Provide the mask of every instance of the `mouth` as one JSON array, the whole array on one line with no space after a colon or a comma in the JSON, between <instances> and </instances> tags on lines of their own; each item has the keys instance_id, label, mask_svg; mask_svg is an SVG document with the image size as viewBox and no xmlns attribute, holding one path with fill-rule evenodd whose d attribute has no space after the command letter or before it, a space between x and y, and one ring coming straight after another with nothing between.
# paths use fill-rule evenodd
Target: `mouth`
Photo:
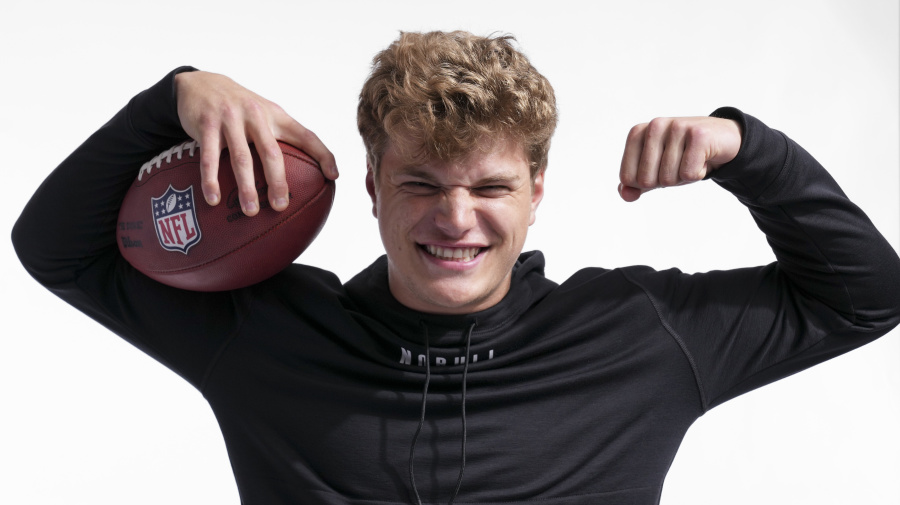
<instances>
[{"instance_id":1,"label":"mouth","mask_svg":"<svg viewBox=\"0 0 900 505\"><path fill-rule=\"evenodd\" d=\"M420 247L429 254L434 257L441 260L448 261L459 262L463 263L471 261L488 248L476 247L445 247L430 245L421 245Z\"/></svg>"}]
</instances>

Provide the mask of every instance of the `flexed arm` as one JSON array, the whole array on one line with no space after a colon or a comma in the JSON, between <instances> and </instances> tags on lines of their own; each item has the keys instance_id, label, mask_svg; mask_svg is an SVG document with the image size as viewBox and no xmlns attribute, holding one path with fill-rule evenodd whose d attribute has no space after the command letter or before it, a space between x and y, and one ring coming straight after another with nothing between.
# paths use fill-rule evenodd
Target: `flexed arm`
<instances>
[{"instance_id":1,"label":"flexed arm","mask_svg":"<svg viewBox=\"0 0 900 505\"><path fill-rule=\"evenodd\" d=\"M656 274L645 271L630 272L631 279L645 288L670 332L683 344L698 377L705 410L746 391L786 376L864 344L884 334L900 322L900 258L859 207L852 203L825 169L810 154L780 132L735 109L722 108L711 118L658 119L634 128L628 138L622 163L620 193L625 201L633 201L648 190L711 178L745 205L770 244L778 261L768 266L688 275L674 270Z\"/></svg>"}]
</instances>

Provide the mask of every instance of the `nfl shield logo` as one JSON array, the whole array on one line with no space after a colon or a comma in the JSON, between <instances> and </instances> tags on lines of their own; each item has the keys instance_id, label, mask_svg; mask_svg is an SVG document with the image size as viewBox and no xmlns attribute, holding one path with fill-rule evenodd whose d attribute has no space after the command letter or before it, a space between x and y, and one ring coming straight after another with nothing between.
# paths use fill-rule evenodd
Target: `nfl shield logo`
<instances>
[{"instance_id":1,"label":"nfl shield logo","mask_svg":"<svg viewBox=\"0 0 900 505\"><path fill-rule=\"evenodd\" d=\"M187 255L189 249L201 240L201 231L197 220L194 206L193 187L191 186L183 190L176 190L170 184L165 193L161 197L151 199L156 232L161 246L165 249L171 251L179 251Z\"/></svg>"}]
</instances>

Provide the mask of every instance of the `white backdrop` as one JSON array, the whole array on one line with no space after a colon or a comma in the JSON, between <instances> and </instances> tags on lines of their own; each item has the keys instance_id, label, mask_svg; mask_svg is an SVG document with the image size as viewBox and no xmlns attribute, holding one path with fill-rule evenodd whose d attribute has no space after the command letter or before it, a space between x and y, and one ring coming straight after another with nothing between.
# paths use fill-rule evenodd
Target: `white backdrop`
<instances>
[{"instance_id":1,"label":"white backdrop","mask_svg":"<svg viewBox=\"0 0 900 505\"><path fill-rule=\"evenodd\" d=\"M547 193L525 248L545 251L548 276L559 281L580 267L643 264L694 271L768 263L773 257L745 210L712 182L651 193L632 205L616 196L618 164L625 136L631 125L664 115L706 115L720 105L735 105L794 138L829 168L848 194L863 207L896 248L900 242L898 76L900 12L896 1L660 1L604 2L470 1L284 2L261 0L240 4L219 1L87 2L6 2L0 10L3 175L2 228L7 235L25 201L54 166L138 92L181 63L223 73L276 102L321 137L337 156L342 175L332 216L324 232L300 260L335 271L345 281L382 251L363 183L365 157L355 129L355 100L373 54L395 38L399 30L466 29L482 35L497 31L515 34L525 52L556 87L561 116L547 176ZM64 304L27 278L6 239L0 246L3 326L0 352L0 502L19 504L239 504L220 433L201 395L173 374ZM872 345L714 409L692 427L666 481L662 504L900 504L900 335L896 331Z\"/></svg>"}]
</instances>

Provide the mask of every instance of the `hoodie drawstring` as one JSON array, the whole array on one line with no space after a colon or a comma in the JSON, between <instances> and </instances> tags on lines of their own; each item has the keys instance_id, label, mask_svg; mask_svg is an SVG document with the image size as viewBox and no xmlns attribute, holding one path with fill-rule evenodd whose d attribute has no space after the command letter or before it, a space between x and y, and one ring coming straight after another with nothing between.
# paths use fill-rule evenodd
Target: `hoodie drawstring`
<instances>
[{"instance_id":1,"label":"hoodie drawstring","mask_svg":"<svg viewBox=\"0 0 900 505\"><path fill-rule=\"evenodd\" d=\"M461 451L461 465L456 488L447 505L452 505L458 494L463 479L466 461L466 446L467 436L466 413L467 375L469 364L470 349L472 332L476 324L474 321L468 330L466 340L466 349L464 357L464 364L462 384L461 405L462 434Z\"/></svg>"},{"instance_id":2,"label":"hoodie drawstring","mask_svg":"<svg viewBox=\"0 0 900 505\"><path fill-rule=\"evenodd\" d=\"M470 352L472 332L477 324L476 320L469 326L466 336L466 348L464 356L464 364L461 395L461 413L462 431L460 471L455 489L447 505L452 505L458 495L464 475L466 460L467 427L466 416L467 375L470 359ZM414 460L417 441L425 422L427 398L431 375L430 364L430 346L427 326L424 322L420 322L425 334L425 346L426 376L423 390L422 403L419 423L411 444L409 460L409 476L412 489L415 495L416 505L423 505L415 483L414 468Z\"/></svg>"},{"instance_id":3,"label":"hoodie drawstring","mask_svg":"<svg viewBox=\"0 0 900 505\"><path fill-rule=\"evenodd\" d=\"M426 374L422 399L421 411L419 424L413 438L410 451L409 464L409 474L411 486L415 496L417 505L423 505L415 483L414 470L414 460L416 444L420 433L424 425L425 420L427 397L428 389L430 381L430 351L428 330L424 322L420 322L425 334L425 345L426 357L425 361L426 367Z\"/></svg>"}]
</instances>

